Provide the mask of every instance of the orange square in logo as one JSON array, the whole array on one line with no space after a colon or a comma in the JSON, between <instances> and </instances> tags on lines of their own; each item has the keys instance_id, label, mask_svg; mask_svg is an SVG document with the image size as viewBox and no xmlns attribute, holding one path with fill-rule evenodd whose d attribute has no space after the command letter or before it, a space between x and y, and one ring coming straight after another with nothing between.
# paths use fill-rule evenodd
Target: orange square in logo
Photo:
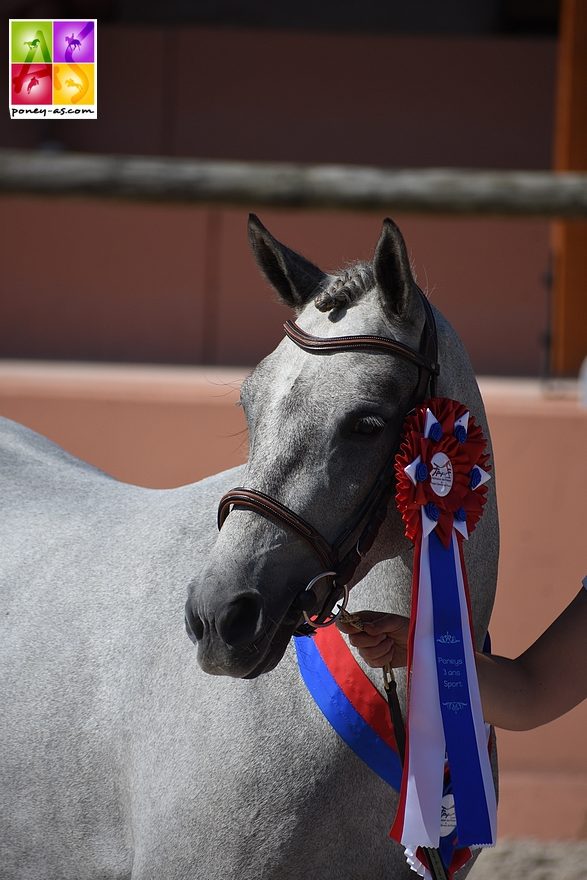
<instances>
[{"instance_id":1,"label":"orange square in logo","mask_svg":"<svg viewBox=\"0 0 587 880\"><path fill-rule=\"evenodd\" d=\"M94 64L78 64L57 63L53 64L53 105L93 105L95 101Z\"/></svg>"}]
</instances>

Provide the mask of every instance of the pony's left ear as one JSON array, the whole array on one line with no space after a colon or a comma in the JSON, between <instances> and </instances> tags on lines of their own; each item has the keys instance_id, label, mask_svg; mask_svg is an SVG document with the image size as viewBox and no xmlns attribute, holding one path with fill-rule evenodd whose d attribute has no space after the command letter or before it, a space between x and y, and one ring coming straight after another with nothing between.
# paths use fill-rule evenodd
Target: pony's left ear
<instances>
[{"instance_id":1,"label":"pony's left ear","mask_svg":"<svg viewBox=\"0 0 587 880\"><path fill-rule=\"evenodd\" d=\"M382 232L375 251L373 262L374 275L384 308L393 317L408 318L413 293L416 285L412 274L406 247L404 239L397 225L391 219L386 218L383 223Z\"/></svg>"},{"instance_id":2,"label":"pony's left ear","mask_svg":"<svg viewBox=\"0 0 587 880\"><path fill-rule=\"evenodd\" d=\"M250 214L248 225L249 241L258 266L286 305L298 310L317 294L326 277L324 272L304 257L287 247L274 238L254 214Z\"/></svg>"}]
</instances>

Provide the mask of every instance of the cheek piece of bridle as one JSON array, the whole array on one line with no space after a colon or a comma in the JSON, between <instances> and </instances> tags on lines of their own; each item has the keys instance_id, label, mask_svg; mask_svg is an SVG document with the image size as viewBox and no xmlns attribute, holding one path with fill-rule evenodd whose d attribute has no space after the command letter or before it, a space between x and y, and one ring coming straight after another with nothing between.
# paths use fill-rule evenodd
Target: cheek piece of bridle
<instances>
[{"instance_id":1,"label":"cheek piece of bridle","mask_svg":"<svg viewBox=\"0 0 587 880\"><path fill-rule=\"evenodd\" d=\"M305 622L299 624L295 630L296 635L310 635L318 628L331 625L345 608L349 593L348 585L361 560L370 549L386 516L394 475L394 461L396 453L395 448L382 468L369 492L357 511L352 521L331 544L307 521L277 500L257 490L239 487L231 490L220 499L218 514L218 526L220 530L230 512L235 509L252 511L296 533L308 543L325 568L312 579L294 601L284 623L296 623L302 616ZM395 355L418 366L418 380L409 409L436 395L436 378L439 374L437 333L433 312L424 294L419 290L425 313L425 321L418 351L394 339L373 335L361 335L321 338L308 334L293 321L284 323L285 334L305 352L320 354L354 351L382 352ZM316 612L318 599L314 591L314 586L324 579L331 579L331 588L321 608ZM357 532L359 537L343 555L343 548Z\"/></svg>"}]
</instances>

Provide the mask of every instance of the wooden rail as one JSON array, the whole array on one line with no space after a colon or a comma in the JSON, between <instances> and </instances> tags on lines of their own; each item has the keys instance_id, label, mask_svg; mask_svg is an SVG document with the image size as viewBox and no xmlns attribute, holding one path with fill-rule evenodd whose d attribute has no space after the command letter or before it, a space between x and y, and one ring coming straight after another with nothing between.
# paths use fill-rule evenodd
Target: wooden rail
<instances>
[{"instance_id":1,"label":"wooden rail","mask_svg":"<svg viewBox=\"0 0 587 880\"><path fill-rule=\"evenodd\" d=\"M59 197L84 196L179 203L217 203L231 205L361 210L376 210L382 213L396 211L416 213L587 218L587 174L538 171L481 171L450 169L395 170L370 167L193 160L183 159L0 150L0 194L23 194Z\"/></svg>"}]
</instances>

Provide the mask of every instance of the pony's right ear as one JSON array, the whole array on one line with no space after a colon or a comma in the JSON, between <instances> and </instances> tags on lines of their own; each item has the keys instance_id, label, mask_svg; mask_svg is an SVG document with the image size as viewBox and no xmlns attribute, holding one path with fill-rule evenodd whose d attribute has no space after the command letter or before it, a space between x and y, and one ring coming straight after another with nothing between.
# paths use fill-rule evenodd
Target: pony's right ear
<instances>
[{"instance_id":1,"label":"pony's right ear","mask_svg":"<svg viewBox=\"0 0 587 880\"><path fill-rule=\"evenodd\" d=\"M326 277L325 273L309 261L284 245L273 237L254 214L250 214L248 224L249 241L258 266L284 303L296 310L301 309L311 298L317 294Z\"/></svg>"}]
</instances>

